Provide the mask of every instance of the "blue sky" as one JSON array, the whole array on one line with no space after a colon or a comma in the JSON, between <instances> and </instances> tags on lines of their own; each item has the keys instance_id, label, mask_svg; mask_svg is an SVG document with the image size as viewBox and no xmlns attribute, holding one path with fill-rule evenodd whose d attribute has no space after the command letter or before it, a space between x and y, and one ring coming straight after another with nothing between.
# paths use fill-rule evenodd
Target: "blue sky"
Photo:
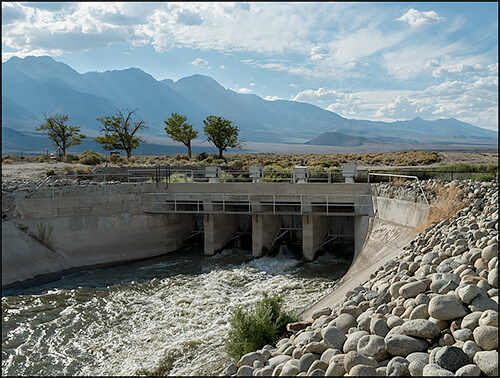
<instances>
[{"instance_id":1,"label":"blue sky","mask_svg":"<svg viewBox=\"0 0 500 378\"><path fill-rule=\"evenodd\" d=\"M136 3L86 2L80 3L2 2L2 62L13 56L47 55L67 64L79 72L115 70L136 66L159 80L167 78L175 80L195 74L211 76L223 86L240 93L252 93L270 101L280 99L307 102L349 118L391 121L420 117L429 120L453 117L480 127L498 130L498 2L406 2L392 3L374 2L356 3L348 2L288 3L284 2L230 3L226 2Z\"/></svg>"}]
</instances>

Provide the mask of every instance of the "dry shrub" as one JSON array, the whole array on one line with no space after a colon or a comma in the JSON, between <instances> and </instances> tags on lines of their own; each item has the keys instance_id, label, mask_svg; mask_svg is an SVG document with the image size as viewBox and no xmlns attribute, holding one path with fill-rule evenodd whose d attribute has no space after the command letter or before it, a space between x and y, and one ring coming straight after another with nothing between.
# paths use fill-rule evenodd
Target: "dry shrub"
<instances>
[{"instance_id":1,"label":"dry shrub","mask_svg":"<svg viewBox=\"0 0 500 378\"><path fill-rule=\"evenodd\" d=\"M408 181L404 178L400 177L394 177L396 178L392 178L391 183L392 185L397 186L405 186L407 182Z\"/></svg>"},{"instance_id":2,"label":"dry shrub","mask_svg":"<svg viewBox=\"0 0 500 378\"><path fill-rule=\"evenodd\" d=\"M461 189L456 187L445 187L442 185L437 185L432 188L438 198L431 206L427 221L417 226L416 231L422 233L433 224L437 223L443 219L448 219L455 215L462 209L468 205L468 202L464 200L462 195L463 193Z\"/></svg>"}]
</instances>

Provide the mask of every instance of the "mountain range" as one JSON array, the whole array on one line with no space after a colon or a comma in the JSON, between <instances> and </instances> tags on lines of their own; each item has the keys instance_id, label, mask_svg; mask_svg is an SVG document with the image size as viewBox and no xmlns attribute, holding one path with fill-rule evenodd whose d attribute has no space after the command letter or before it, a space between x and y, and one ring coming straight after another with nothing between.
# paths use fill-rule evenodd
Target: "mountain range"
<instances>
[{"instance_id":1,"label":"mountain range","mask_svg":"<svg viewBox=\"0 0 500 378\"><path fill-rule=\"evenodd\" d=\"M169 139L164 130L164 121L173 113L186 115L188 120L199 132L198 138L199 142L193 141L193 154L205 151L211 153L215 151L210 144L203 145L203 120L210 115L223 116L238 125L241 131L240 136L252 145L263 143L270 149L273 144L300 144L301 148L319 146L358 148L372 144L381 145L393 150L403 146L414 146L414 150L426 146L463 145L483 147L493 147L498 145L497 132L468 124L452 118L427 121L417 117L412 120L388 123L344 118L337 114L306 103L285 100L267 101L254 94L241 94L225 88L208 76L194 75L174 81L169 79L159 81L138 68L80 74L69 66L50 57L28 57L23 59L14 57L2 64L2 152L18 151L35 152L51 149L50 142L44 133L35 132L35 128L43 121L43 114L65 114L69 116L69 124L79 126L88 137L82 145L71 148L70 152L80 152L88 148L103 152L102 147L91 140L97 136L102 125L95 118L114 115L116 109L137 109L137 114L149 127L143 135L149 140L135 151L143 153L186 153L184 146Z\"/></svg>"}]
</instances>

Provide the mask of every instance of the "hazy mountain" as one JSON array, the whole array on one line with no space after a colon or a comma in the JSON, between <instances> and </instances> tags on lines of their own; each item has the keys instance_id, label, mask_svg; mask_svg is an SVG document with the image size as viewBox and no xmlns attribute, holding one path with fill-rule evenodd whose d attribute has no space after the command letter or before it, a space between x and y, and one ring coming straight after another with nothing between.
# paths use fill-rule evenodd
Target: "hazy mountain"
<instances>
[{"instance_id":1,"label":"hazy mountain","mask_svg":"<svg viewBox=\"0 0 500 378\"><path fill-rule=\"evenodd\" d=\"M365 142L369 140L367 138L350 135L337 132L326 132L306 143L307 144L315 145L338 146L352 147L353 146L361 146Z\"/></svg>"},{"instance_id":2,"label":"hazy mountain","mask_svg":"<svg viewBox=\"0 0 500 378\"><path fill-rule=\"evenodd\" d=\"M307 144L358 146L368 142L403 143L414 145L421 143L469 143L481 145L496 145L498 136L495 131L487 130L452 119L428 121L418 118L390 123L348 119L313 105L291 101L267 101L253 94L240 94L225 88L211 78L203 75L194 75L174 81L169 79L158 81L138 68L80 74L67 65L48 57L27 57L23 59L13 58L2 64L2 129L3 142L3 150L8 145L19 149L31 147L41 139L32 139L34 130L43 120L43 114L58 113L70 116L70 124L81 126L83 132L92 137L97 135L102 125L95 118L114 115L116 109L137 109L137 115L149 124L145 136L154 136L155 141L170 141L166 135L163 122L173 113L186 115L189 122L199 131L198 140L206 139L203 133L203 120L209 115L223 116L240 127L242 137L251 142L282 143L311 140ZM183 152L184 146L179 144L179 152ZM24 144L22 134L27 138ZM22 132L15 135L12 131ZM157 148L149 145L150 149Z\"/></svg>"}]
</instances>

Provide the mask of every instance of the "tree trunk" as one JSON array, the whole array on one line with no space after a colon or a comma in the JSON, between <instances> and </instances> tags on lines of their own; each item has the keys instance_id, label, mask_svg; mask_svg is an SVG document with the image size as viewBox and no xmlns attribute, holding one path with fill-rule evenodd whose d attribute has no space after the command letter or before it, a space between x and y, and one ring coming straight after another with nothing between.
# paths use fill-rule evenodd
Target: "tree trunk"
<instances>
[{"instance_id":1,"label":"tree trunk","mask_svg":"<svg viewBox=\"0 0 500 378\"><path fill-rule=\"evenodd\" d=\"M223 149L219 148L219 158L222 159L223 159Z\"/></svg>"},{"instance_id":2,"label":"tree trunk","mask_svg":"<svg viewBox=\"0 0 500 378\"><path fill-rule=\"evenodd\" d=\"M131 156L131 150L129 149L126 150L127 154L127 155L128 160Z\"/></svg>"},{"instance_id":3,"label":"tree trunk","mask_svg":"<svg viewBox=\"0 0 500 378\"><path fill-rule=\"evenodd\" d=\"M191 159L192 155L191 157L191 144L190 142L187 144L188 152L189 159Z\"/></svg>"}]
</instances>

